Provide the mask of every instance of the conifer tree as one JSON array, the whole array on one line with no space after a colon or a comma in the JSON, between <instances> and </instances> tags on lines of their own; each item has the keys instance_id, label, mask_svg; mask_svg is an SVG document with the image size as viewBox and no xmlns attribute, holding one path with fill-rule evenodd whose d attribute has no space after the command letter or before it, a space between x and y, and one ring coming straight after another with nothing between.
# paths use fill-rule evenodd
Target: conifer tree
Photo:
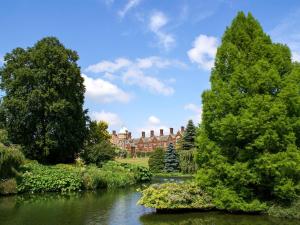
<instances>
[{"instance_id":1,"label":"conifer tree","mask_svg":"<svg viewBox=\"0 0 300 225\"><path fill-rule=\"evenodd\" d=\"M183 135L182 145L182 149L185 150L189 150L195 147L195 143L196 129L192 120L189 120Z\"/></svg>"},{"instance_id":2,"label":"conifer tree","mask_svg":"<svg viewBox=\"0 0 300 225\"><path fill-rule=\"evenodd\" d=\"M176 152L173 144L171 142L168 146L167 151L166 151L164 159L165 169L166 172L178 172L179 170L179 158Z\"/></svg>"},{"instance_id":3,"label":"conifer tree","mask_svg":"<svg viewBox=\"0 0 300 225\"><path fill-rule=\"evenodd\" d=\"M290 203L299 193L300 165L299 136L300 124L300 64L292 64L290 49L285 45L273 43L268 35L266 35L257 20L250 14L246 16L241 11L226 30L216 56L215 65L211 74L211 89L202 93L203 111L203 117L200 134L197 138L199 149L198 165L203 168L198 172L198 183L213 194L217 207L230 210L259 211L265 209L264 201L275 201L281 203Z\"/></svg>"}]
</instances>

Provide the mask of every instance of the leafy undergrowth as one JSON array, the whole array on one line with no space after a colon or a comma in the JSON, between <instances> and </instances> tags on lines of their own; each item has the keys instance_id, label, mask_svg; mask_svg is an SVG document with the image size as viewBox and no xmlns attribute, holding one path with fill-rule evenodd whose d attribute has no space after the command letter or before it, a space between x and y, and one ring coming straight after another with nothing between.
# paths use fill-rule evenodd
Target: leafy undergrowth
<instances>
[{"instance_id":1,"label":"leafy undergrowth","mask_svg":"<svg viewBox=\"0 0 300 225\"><path fill-rule=\"evenodd\" d=\"M65 192L85 190L95 190L99 188L107 188L109 189L119 187L123 187L135 184L135 183L149 181L151 178L151 174L148 169L140 166L124 165L116 162L110 161L105 164L100 168L94 165L83 166L79 166L64 164L60 164L53 166L47 166L36 163L38 162L31 161L23 166L21 175L17 179L18 183L17 187L18 193L29 192L33 193L40 192Z\"/></svg>"},{"instance_id":2,"label":"leafy undergrowth","mask_svg":"<svg viewBox=\"0 0 300 225\"><path fill-rule=\"evenodd\" d=\"M286 218L300 219L300 199L296 199L290 206L283 207L283 206L274 205L270 207L267 213L271 216L277 217Z\"/></svg>"},{"instance_id":3,"label":"leafy undergrowth","mask_svg":"<svg viewBox=\"0 0 300 225\"><path fill-rule=\"evenodd\" d=\"M211 197L197 186L193 183L166 183L162 184L154 184L142 191L142 196L138 203L138 204L143 205L147 207L154 208L160 210L167 210L190 209L197 209L206 210L214 208Z\"/></svg>"}]
</instances>

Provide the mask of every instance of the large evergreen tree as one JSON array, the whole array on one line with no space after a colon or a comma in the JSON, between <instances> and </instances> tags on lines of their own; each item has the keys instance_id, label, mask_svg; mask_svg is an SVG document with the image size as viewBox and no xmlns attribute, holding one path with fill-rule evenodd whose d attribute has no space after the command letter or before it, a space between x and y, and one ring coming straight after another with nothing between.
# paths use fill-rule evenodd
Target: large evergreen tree
<instances>
[{"instance_id":1,"label":"large evergreen tree","mask_svg":"<svg viewBox=\"0 0 300 225\"><path fill-rule=\"evenodd\" d=\"M36 159L41 162L49 163L68 162L72 161L75 155L83 145L86 132L86 113L83 109L84 95L85 89L77 61L79 57L76 52L70 49L66 49L56 38L48 37L39 41L32 47L25 49L21 48L17 48L4 56L5 62L3 67L0 71L1 83L1 87L5 94L1 103L5 114L5 128L7 129L9 138L14 144L20 144L24 147L26 156L31 159Z\"/></svg>"},{"instance_id":2,"label":"large evergreen tree","mask_svg":"<svg viewBox=\"0 0 300 225\"><path fill-rule=\"evenodd\" d=\"M174 145L171 143L169 143L169 144L164 157L164 170L167 172L178 172L179 170L179 158L177 153L176 153Z\"/></svg>"},{"instance_id":3,"label":"large evergreen tree","mask_svg":"<svg viewBox=\"0 0 300 225\"><path fill-rule=\"evenodd\" d=\"M192 120L189 120L183 135L182 142L182 149L185 150L189 150L195 147L195 143L196 129Z\"/></svg>"},{"instance_id":4,"label":"large evergreen tree","mask_svg":"<svg viewBox=\"0 0 300 225\"><path fill-rule=\"evenodd\" d=\"M201 168L198 174L198 182L214 195L216 205L220 208L249 211L263 210L267 206L261 202L272 200L283 203L289 203L299 194L300 166L300 132L300 64L292 64L290 51L287 46L273 43L268 35L264 33L260 24L249 13L247 17L241 11L233 21L231 26L227 28L223 37L221 46L218 48L214 67L211 74L211 89L204 92L202 96L203 100L203 118L200 135L196 138L200 147L198 161Z\"/></svg>"}]
</instances>

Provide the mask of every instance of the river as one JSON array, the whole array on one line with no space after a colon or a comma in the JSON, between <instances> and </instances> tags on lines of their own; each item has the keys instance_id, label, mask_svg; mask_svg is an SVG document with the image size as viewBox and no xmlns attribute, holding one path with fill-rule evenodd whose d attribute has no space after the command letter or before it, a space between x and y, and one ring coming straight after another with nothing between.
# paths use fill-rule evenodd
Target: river
<instances>
[{"instance_id":1,"label":"river","mask_svg":"<svg viewBox=\"0 0 300 225\"><path fill-rule=\"evenodd\" d=\"M110 191L100 190L96 192L87 192L68 194L46 193L48 194L28 194L5 197L0 197L0 225L97 225L178 225L299 225L300 221L274 218L266 216L250 215L235 215L218 212L205 212L193 213L171 214L156 214L154 209L145 208L135 204L140 196L135 187L121 189Z\"/></svg>"}]
</instances>

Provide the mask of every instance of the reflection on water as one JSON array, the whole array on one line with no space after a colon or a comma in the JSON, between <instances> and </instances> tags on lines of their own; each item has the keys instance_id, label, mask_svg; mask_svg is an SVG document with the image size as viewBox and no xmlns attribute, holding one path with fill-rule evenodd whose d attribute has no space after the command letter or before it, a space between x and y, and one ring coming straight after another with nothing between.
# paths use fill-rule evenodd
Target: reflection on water
<instances>
[{"instance_id":1,"label":"reflection on water","mask_svg":"<svg viewBox=\"0 0 300 225\"><path fill-rule=\"evenodd\" d=\"M28 195L30 194L0 198L0 225L92 225L96 224L107 225L179 225L300 225L299 221L277 219L265 216L237 215L228 215L223 213L217 212L187 213L179 214L156 214L154 210L145 208L141 206L135 205L140 196L135 187L113 191L109 191L87 192L63 195L54 193L50 194Z\"/></svg>"},{"instance_id":2,"label":"reflection on water","mask_svg":"<svg viewBox=\"0 0 300 225\"><path fill-rule=\"evenodd\" d=\"M141 224L146 225L299 225L300 221L294 220L290 220L268 217L269 216L247 215L238 215L226 214L219 212L204 212L200 213L195 213L173 214L150 214L141 216L140 219Z\"/></svg>"}]
</instances>

